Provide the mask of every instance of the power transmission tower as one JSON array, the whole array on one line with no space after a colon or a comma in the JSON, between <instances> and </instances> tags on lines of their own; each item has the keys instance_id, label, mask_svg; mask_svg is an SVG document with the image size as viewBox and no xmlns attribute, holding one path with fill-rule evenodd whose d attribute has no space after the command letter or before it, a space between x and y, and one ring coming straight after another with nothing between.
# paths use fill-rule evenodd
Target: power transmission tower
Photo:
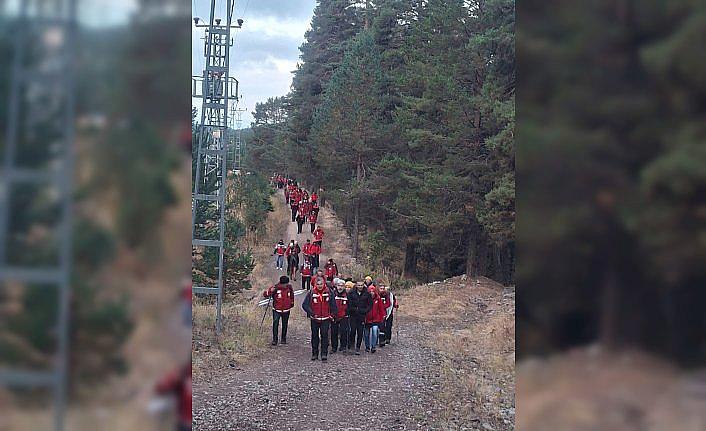
<instances>
[{"instance_id":1,"label":"power transmission tower","mask_svg":"<svg viewBox=\"0 0 706 431\"><path fill-rule=\"evenodd\" d=\"M225 205L227 178L227 153L228 109L229 101L238 99L238 81L229 75L230 51L232 46L231 29L242 27L242 20L237 20L237 25L231 24L235 0L211 0L208 24L199 24L200 18L194 17L196 27L205 28L204 47L205 67L202 76L192 77L192 97L202 98L201 119L198 131L198 147L195 177L193 183L192 210L192 257L201 252L204 257L209 249L218 249L218 263L217 274L214 278L206 274L206 278L217 279L216 286L193 286L194 294L216 295L216 332L219 336L222 328L221 310L224 288ZM215 16L217 10L226 10L225 22ZM217 224L218 228L217 239L212 234L212 227Z\"/></svg>"},{"instance_id":2,"label":"power transmission tower","mask_svg":"<svg viewBox=\"0 0 706 431\"><path fill-rule=\"evenodd\" d=\"M233 170L234 174L240 174L242 167L243 150L242 135L242 113L247 111L245 108L237 108L237 103L232 105L232 108L230 112L231 128L233 132L230 137L230 145L232 149Z\"/></svg>"},{"instance_id":3,"label":"power transmission tower","mask_svg":"<svg viewBox=\"0 0 706 431\"><path fill-rule=\"evenodd\" d=\"M76 0L28 0L20 2L15 38L10 88L9 111L0 183L0 289L11 285L24 289L39 288L56 291L56 327L47 329L55 335L56 349L50 370L0 368L0 386L52 389L54 399L53 430L63 430L67 399L69 340L70 286L72 255L72 197L74 165L75 66L76 50ZM17 219L25 216L22 202L29 199L52 201L52 214L44 220L22 220L26 224L49 231L51 240L44 242L41 251L27 239L27 226L19 227ZM42 254L53 254L52 258L40 259Z\"/></svg>"}]
</instances>

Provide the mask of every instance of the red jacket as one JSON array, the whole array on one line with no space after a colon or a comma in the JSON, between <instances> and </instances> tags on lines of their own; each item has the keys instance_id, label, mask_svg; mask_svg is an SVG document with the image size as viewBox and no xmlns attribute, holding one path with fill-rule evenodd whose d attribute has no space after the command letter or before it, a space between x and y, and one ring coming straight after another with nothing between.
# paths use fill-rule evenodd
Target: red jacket
<instances>
[{"instance_id":1,"label":"red jacket","mask_svg":"<svg viewBox=\"0 0 706 431\"><path fill-rule=\"evenodd\" d=\"M314 232L313 234L315 241L322 241L324 237L324 231L319 226Z\"/></svg>"},{"instance_id":2,"label":"red jacket","mask_svg":"<svg viewBox=\"0 0 706 431\"><path fill-rule=\"evenodd\" d=\"M338 322L347 316L347 308L348 302L347 293L345 290L341 293L335 291L335 297L338 309L336 314L334 317L334 321Z\"/></svg>"},{"instance_id":3,"label":"red jacket","mask_svg":"<svg viewBox=\"0 0 706 431\"><path fill-rule=\"evenodd\" d=\"M287 247L283 244L277 244L275 247L274 252L278 255L282 256L285 254L286 250Z\"/></svg>"},{"instance_id":4,"label":"red jacket","mask_svg":"<svg viewBox=\"0 0 706 431\"><path fill-rule=\"evenodd\" d=\"M316 192L314 192L311 194L311 198L312 202L314 202L318 200L318 196Z\"/></svg>"},{"instance_id":5,"label":"red jacket","mask_svg":"<svg viewBox=\"0 0 706 431\"><path fill-rule=\"evenodd\" d=\"M312 242L310 249L312 255L319 255L321 252L321 246L317 244L313 244Z\"/></svg>"},{"instance_id":6,"label":"red jacket","mask_svg":"<svg viewBox=\"0 0 706 431\"><path fill-rule=\"evenodd\" d=\"M302 277L311 277L312 275L312 268L311 264L307 261L305 261L301 268L301 273Z\"/></svg>"},{"instance_id":7,"label":"red jacket","mask_svg":"<svg viewBox=\"0 0 706 431\"><path fill-rule=\"evenodd\" d=\"M305 205L302 203L301 202L298 208L298 214L301 216L306 218L307 214L308 214L306 210Z\"/></svg>"},{"instance_id":8,"label":"red jacket","mask_svg":"<svg viewBox=\"0 0 706 431\"><path fill-rule=\"evenodd\" d=\"M177 409L180 424L191 426L192 420L192 374L191 363L180 369L174 370L165 376L156 386L156 392L163 395L172 394L176 396L178 400Z\"/></svg>"},{"instance_id":9,"label":"red jacket","mask_svg":"<svg viewBox=\"0 0 706 431\"><path fill-rule=\"evenodd\" d=\"M309 243L308 243L304 245L303 250L304 255L311 255L313 254L312 251L313 244Z\"/></svg>"},{"instance_id":10,"label":"red jacket","mask_svg":"<svg viewBox=\"0 0 706 431\"><path fill-rule=\"evenodd\" d=\"M287 312L294 307L294 290L290 284L284 285L278 284L266 289L263 293L263 297L267 298L271 297L273 298L272 307L276 312Z\"/></svg>"},{"instance_id":11,"label":"red jacket","mask_svg":"<svg viewBox=\"0 0 706 431\"><path fill-rule=\"evenodd\" d=\"M321 321L332 319L335 314L337 314L337 306L334 295L328 287L324 284L321 291L314 285L307 295L302 306L302 307L310 318Z\"/></svg>"},{"instance_id":12,"label":"red jacket","mask_svg":"<svg viewBox=\"0 0 706 431\"><path fill-rule=\"evenodd\" d=\"M337 266L334 262L334 264L328 264L328 262L324 268L324 272L327 279L331 279L337 276L338 275L338 271Z\"/></svg>"},{"instance_id":13,"label":"red jacket","mask_svg":"<svg viewBox=\"0 0 706 431\"><path fill-rule=\"evenodd\" d=\"M295 245L293 248L290 243L290 245L288 245L286 250L285 253L286 256L290 256L292 254L298 255L300 252L298 245Z\"/></svg>"},{"instance_id":14,"label":"red jacket","mask_svg":"<svg viewBox=\"0 0 706 431\"><path fill-rule=\"evenodd\" d=\"M365 324L378 324L384 321L386 317L386 310L381 297L375 292L371 293L373 300L373 304L371 310L367 314L365 320Z\"/></svg>"},{"instance_id":15,"label":"red jacket","mask_svg":"<svg viewBox=\"0 0 706 431\"><path fill-rule=\"evenodd\" d=\"M317 223L317 220L318 216L316 212L311 211L310 213L309 211L308 217L309 223ZM315 240L319 241L317 240L315 235Z\"/></svg>"}]
</instances>

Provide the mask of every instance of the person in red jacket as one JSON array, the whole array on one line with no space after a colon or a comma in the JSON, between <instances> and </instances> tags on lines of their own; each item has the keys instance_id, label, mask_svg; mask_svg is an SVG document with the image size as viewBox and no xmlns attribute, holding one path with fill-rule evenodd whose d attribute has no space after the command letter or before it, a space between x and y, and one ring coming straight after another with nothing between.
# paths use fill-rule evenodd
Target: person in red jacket
<instances>
[{"instance_id":1,"label":"person in red jacket","mask_svg":"<svg viewBox=\"0 0 706 431\"><path fill-rule=\"evenodd\" d=\"M384 304L380 296L377 288L371 291L372 301L372 306L365 319L365 338L366 352L375 353L378 342L379 331L380 325L384 322L386 315Z\"/></svg>"},{"instance_id":2,"label":"person in red jacket","mask_svg":"<svg viewBox=\"0 0 706 431\"><path fill-rule=\"evenodd\" d=\"M315 231L315 229L318 217L317 213L313 211L309 211L308 216L308 220L310 224L312 235Z\"/></svg>"},{"instance_id":3,"label":"person in red jacket","mask_svg":"<svg viewBox=\"0 0 706 431\"><path fill-rule=\"evenodd\" d=\"M288 322L290 314L290 310L294 307L294 291L287 276L281 276L278 284L266 289L263 293L263 297L267 298L271 298L271 302L273 311L272 344L275 347L278 343L279 322L282 321L281 340L281 344L287 344L286 338L287 336Z\"/></svg>"},{"instance_id":4,"label":"person in red jacket","mask_svg":"<svg viewBox=\"0 0 706 431\"><path fill-rule=\"evenodd\" d=\"M310 290L311 286L311 280L313 273L313 269L310 262L308 258L305 258L303 263L301 267L302 289Z\"/></svg>"},{"instance_id":5,"label":"person in red jacket","mask_svg":"<svg viewBox=\"0 0 706 431\"><path fill-rule=\"evenodd\" d=\"M275 247L272 256L276 255L276 268L279 270L283 270L285 253L287 248L284 243L282 238L278 242Z\"/></svg>"},{"instance_id":6,"label":"person in red jacket","mask_svg":"<svg viewBox=\"0 0 706 431\"><path fill-rule=\"evenodd\" d=\"M332 281L339 275L337 265L331 257L326 264L324 268L324 272L325 276L328 281Z\"/></svg>"},{"instance_id":7,"label":"person in red jacket","mask_svg":"<svg viewBox=\"0 0 706 431\"><path fill-rule=\"evenodd\" d=\"M338 310L333 319L331 327L331 353L335 353L339 351L344 354L346 353L348 347L349 329L348 301L345 281L339 278L336 278L333 283L335 287L335 299L337 304Z\"/></svg>"},{"instance_id":8,"label":"person in red jacket","mask_svg":"<svg viewBox=\"0 0 706 431\"><path fill-rule=\"evenodd\" d=\"M313 259L312 248L311 240L307 239L305 244L304 245L302 250L303 254L305 260L309 260L312 265L312 269L314 265Z\"/></svg>"},{"instance_id":9,"label":"person in red jacket","mask_svg":"<svg viewBox=\"0 0 706 431\"><path fill-rule=\"evenodd\" d=\"M318 199L318 195L317 195L316 191L313 191L311 195L311 201L312 203L316 203Z\"/></svg>"},{"instance_id":10,"label":"person in red jacket","mask_svg":"<svg viewBox=\"0 0 706 431\"><path fill-rule=\"evenodd\" d=\"M324 238L324 230L320 227L322 226L319 226L314 230L312 232L314 239L314 243L319 243L317 244L321 245Z\"/></svg>"},{"instance_id":11,"label":"person in red jacket","mask_svg":"<svg viewBox=\"0 0 706 431\"><path fill-rule=\"evenodd\" d=\"M320 268L319 267L320 261L319 263L320 256L322 249L320 244L314 243L313 243L310 248L312 259L312 266L316 269Z\"/></svg>"},{"instance_id":12,"label":"person in red jacket","mask_svg":"<svg viewBox=\"0 0 706 431\"><path fill-rule=\"evenodd\" d=\"M177 427L177 431L187 431L192 429L192 372L191 361L179 369L173 370L163 377L157 384L155 388L155 392L160 395L172 395L177 398L178 402L177 407L178 420Z\"/></svg>"},{"instance_id":13,"label":"person in red jacket","mask_svg":"<svg viewBox=\"0 0 706 431\"><path fill-rule=\"evenodd\" d=\"M312 360L317 360L320 353L322 361L326 361L328 354L329 334L330 324L333 317L338 314L338 309L334 294L327 286L323 277L316 277L313 281L314 286L307 294L303 302L302 307L310 320L311 332Z\"/></svg>"}]
</instances>

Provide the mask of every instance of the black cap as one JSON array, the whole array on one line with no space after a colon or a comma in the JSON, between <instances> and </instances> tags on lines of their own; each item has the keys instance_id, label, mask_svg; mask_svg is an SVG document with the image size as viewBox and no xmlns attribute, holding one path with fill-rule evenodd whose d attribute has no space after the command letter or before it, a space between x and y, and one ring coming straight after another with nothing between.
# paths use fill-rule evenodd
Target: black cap
<instances>
[{"instance_id":1,"label":"black cap","mask_svg":"<svg viewBox=\"0 0 706 431\"><path fill-rule=\"evenodd\" d=\"M290 280L289 279L287 276L281 276L279 281L281 285L282 284L286 284L289 283Z\"/></svg>"}]
</instances>

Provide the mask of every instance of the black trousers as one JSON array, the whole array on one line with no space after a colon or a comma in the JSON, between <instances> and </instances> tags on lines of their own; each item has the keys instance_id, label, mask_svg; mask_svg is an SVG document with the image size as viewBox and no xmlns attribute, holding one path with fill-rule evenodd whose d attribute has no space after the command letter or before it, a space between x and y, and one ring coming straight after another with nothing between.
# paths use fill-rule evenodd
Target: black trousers
<instances>
[{"instance_id":1,"label":"black trousers","mask_svg":"<svg viewBox=\"0 0 706 431\"><path fill-rule=\"evenodd\" d=\"M349 319L346 315L341 321L337 322L333 322L331 326L331 343L332 351L336 351L339 350L339 341L340 343L340 350L342 351L348 348L349 328Z\"/></svg>"},{"instance_id":2,"label":"black trousers","mask_svg":"<svg viewBox=\"0 0 706 431\"><path fill-rule=\"evenodd\" d=\"M300 219L297 219L297 233L300 234L302 233L304 221Z\"/></svg>"},{"instance_id":3,"label":"black trousers","mask_svg":"<svg viewBox=\"0 0 706 431\"><path fill-rule=\"evenodd\" d=\"M325 320L321 321L314 319L310 319L311 325L311 335L312 355L318 356L320 352L321 357L327 357L329 344L329 338L330 320Z\"/></svg>"},{"instance_id":4,"label":"black trousers","mask_svg":"<svg viewBox=\"0 0 706 431\"><path fill-rule=\"evenodd\" d=\"M320 255L319 254L315 254L313 255L312 256L313 261L311 266L318 269L319 267L319 259Z\"/></svg>"},{"instance_id":5,"label":"black trousers","mask_svg":"<svg viewBox=\"0 0 706 431\"><path fill-rule=\"evenodd\" d=\"M316 223L310 223L311 227L311 233L314 233L315 229Z\"/></svg>"},{"instance_id":6,"label":"black trousers","mask_svg":"<svg viewBox=\"0 0 706 431\"><path fill-rule=\"evenodd\" d=\"M383 324L382 330L384 331L384 337L381 337L381 339L380 343L381 345L384 340L388 344L391 340L392 330L393 326L394 314L393 312L389 317Z\"/></svg>"},{"instance_id":7,"label":"black trousers","mask_svg":"<svg viewBox=\"0 0 706 431\"><path fill-rule=\"evenodd\" d=\"M360 349L364 336L364 316L351 316L349 319L350 327L349 332L350 330L349 337L348 348L351 349L355 346L356 349Z\"/></svg>"},{"instance_id":8,"label":"black trousers","mask_svg":"<svg viewBox=\"0 0 706 431\"><path fill-rule=\"evenodd\" d=\"M296 221L296 216L298 211L298 207L297 206L293 206L292 208L291 206L291 221L294 222Z\"/></svg>"},{"instance_id":9,"label":"black trousers","mask_svg":"<svg viewBox=\"0 0 706 431\"><path fill-rule=\"evenodd\" d=\"M304 289L309 290L311 286L311 276L302 276L302 289Z\"/></svg>"},{"instance_id":10,"label":"black trousers","mask_svg":"<svg viewBox=\"0 0 706 431\"><path fill-rule=\"evenodd\" d=\"M290 312L286 312L282 313L273 310L273 326L272 330L273 336L273 341L276 342L278 341L278 333L280 318L282 323L281 340L286 341L287 335L288 323Z\"/></svg>"}]
</instances>

